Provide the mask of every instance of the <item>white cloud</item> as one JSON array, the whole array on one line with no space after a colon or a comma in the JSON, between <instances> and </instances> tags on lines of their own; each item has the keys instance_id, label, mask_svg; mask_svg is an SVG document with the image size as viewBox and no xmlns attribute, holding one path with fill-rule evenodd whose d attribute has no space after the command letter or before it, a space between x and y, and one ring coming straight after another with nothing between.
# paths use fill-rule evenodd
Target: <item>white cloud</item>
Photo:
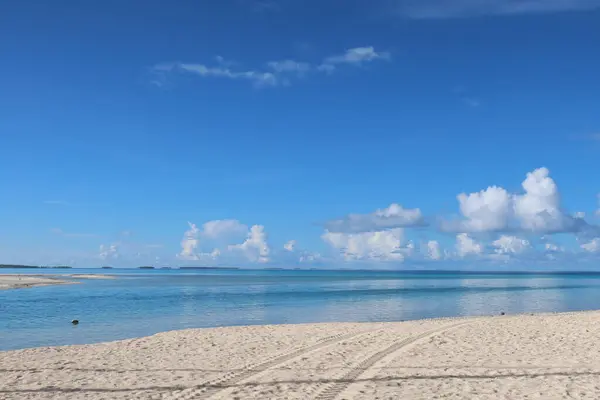
<instances>
[{"instance_id":1,"label":"white cloud","mask_svg":"<svg viewBox=\"0 0 600 400\"><path fill-rule=\"evenodd\" d=\"M436 260L440 260L442 257L442 253L441 251L439 242L438 242L434 240L430 240L432 241L427 242L427 256L429 259Z\"/></svg>"},{"instance_id":2,"label":"white cloud","mask_svg":"<svg viewBox=\"0 0 600 400\"><path fill-rule=\"evenodd\" d=\"M263 226L255 225L250 228L236 220L228 219L226 220L219 220L209 221L203 224L200 230L196 224L188 222L189 228L184 234L181 244L181 251L177 256L180 260L213 262L216 260L224 261L222 259L236 262L235 254L241 254L250 261L263 263L269 261L269 256L270 250L266 240L266 236ZM205 247L207 243L219 243L225 246L223 248L216 247L210 252L201 252L201 240ZM227 242L231 243L238 235L245 235L246 239L243 243L226 245Z\"/></svg>"},{"instance_id":3,"label":"white cloud","mask_svg":"<svg viewBox=\"0 0 600 400\"><path fill-rule=\"evenodd\" d=\"M472 193L468 195L464 193L457 195L461 213L465 219L460 225L458 229L470 232L492 231L506 229L510 214L511 197L505 189L493 186L487 189L477 193Z\"/></svg>"},{"instance_id":4,"label":"white cloud","mask_svg":"<svg viewBox=\"0 0 600 400\"><path fill-rule=\"evenodd\" d=\"M456 236L456 246L457 254L461 257L465 257L469 255L479 255L483 253L483 246L472 238L466 233L461 233Z\"/></svg>"},{"instance_id":5,"label":"white cloud","mask_svg":"<svg viewBox=\"0 0 600 400\"><path fill-rule=\"evenodd\" d=\"M188 72L197 74L204 77L219 77L233 79L242 79L251 81L258 86L276 86L279 82L276 76L270 72L264 72L252 70L244 71L232 71L231 69L224 67L208 67L202 64L178 64L177 67Z\"/></svg>"},{"instance_id":6,"label":"white cloud","mask_svg":"<svg viewBox=\"0 0 600 400\"><path fill-rule=\"evenodd\" d=\"M520 221L523 228L530 231L549 232L557 232L572 231L574 219L564 214L560 209L560 199L557 186L550 176L548 168L539 168L528 174L522 185L525 191L525 195L517 195L513 197L515 215Z\"/></svg>"},{"instance_id":7,"label":"white cloud","mask_svg":"<svg viewBox=\"0 0 600 400\"><path fill-rule=\"evenodd\" d=\"M322 239L331 246L339 251L345 260L366 260L389 261L403 261L407 255L411 255L414 250L414 245L411 241L404 247L402 247L403 236L403 228L395 228L395 229L373 232L351 233L344 233L327 231L322 235Z\"/></svg>"},{"instance_id":8,"label":"white cloud","mask_svg":"<svg viewBox=\"0 0 600 400\"><path fill-rule=\"evenodd\" d=\"M189 227L190 229L185 232L183 238L181 242L181 251L178 255L179 258L185 260L199 260L199 255L195 252L198 247L199 243L198 235L199 237L199 230L195 224L188 222Z\"/></svg>"},{"instance_id":9,"label":"white cloud","mask_svg":"<svg viewBox=\"0 0 600 400\"><path fill-rule=\"evenodd\" d=\"M317 69L319 72L323 72L329 74L333 73L335 70L336 69L334 65L330 64L322 64L318 66Z\"/></svg>"},{"instance_id":10,"label":"white cloud","mask_svg":"<svg viewBox=\"0 0 600 400\"><path fill-rule=\"evenodd\" d=\"M322 256L318 253L315 253L305 252L299 257L298 262L301 263L312 263L317 262L322 260Z\"/></svg>"},{"instance_id":11,"label":"white cloud","mask_svg":"<svg viewBox=\"0 0 600 400\"><path fill-rule=\"evenodd\" d=\"M450 1L444 0L399 0L396 4L401 15L417 19L436 19L470 17L490 15L502 15L533 14L596 9L600 7L600 0L454 0Z\"/></svg>"},{"instance_id":12,"label":"white cloud","mask_svg":"<svg viewBox=\"0 0 600 400\"><path fill-rule=\"evenodd\" d=\"M368 214L351 214L341 219L329 221L324 224L326 229L330 232L353 233L365 232L404 227L422 226L425 224L423 216L420 209L405 209L400 205L395 203L384 209L379 209L372 213Z\"/></svg>"},{"instance_id":13,"label":"white cloud","mask_svg":"<svg viewBox=\"0 0 600 400\"><path fill-rule=\"evenodd\" d=\"M343 55L336 55L328 57L324 60L323 65L348 64L360 64L380 59L386 60L390 58L390 54L387 52L379 52L375 51L374 47L371 46L367 47L360 47L348 49Z\"/></svg>"},{"instance_id":14,"label":"white cloud","mask_svg":"<svg viewBox=\"0 0 600 400\"><path fill-rule=\"evenodd\" d=\"M99 253L98 257L103 260L114 259L115 259L119 258L120 254L119 253L119 243L115 243L108 245L103 245L105 244L100 245Z\"/></svg>"},{"instance_id":15,"label":"white cloud","mask_svg":"<svg viewBox=\"0 0 600 400\"><path fill-rule=\"evenodd\" d=\"M216 239L214 238L226 237L236 235L243 235L247 233L248 229L247 225L241 224L238 220L228 219L223 220L215 220L207 222L203 224L203 229L201 234L206 237Z\"/></svg>"},{"instance_id":16,"label":"white cloud","mask_svg":"<svg viewBox=\"0 0 600 400\"><path fill-rule=\"evenodd\" d=\"M296 241L295 240L291 240L284 244L284 248L286 251L293 252L295 249L296 245Z\"/></svg>"},{"instance_id":17,"label":"white cloud","mask_svg":"<svg viewBox=\"0 0 600 400\"><path fill-rule=\"evenodd\" d=\"M560 252L564 251L564 248L553 243L545 243L544 248L546 252Z\"/></svg>"},{"instance_id":18,"label":"white cloud","mask_svg":"<svg viewBox=\"0 0 600 400\"><path fill-rule=\"evenodd\" d=\"M459 221L446 221L442 223L442 229L447 231L470 232L486 232L519 231L541 233L591 232L597 231L597 227L588 225L585 220L565 214L561 208L558 187L550 176L548 168L539 168L527 174L526 178L522 183L524 194L509 194L504 188L493 186L476 193L467 194L463 193L457 196L460 205L460 209L463 219Z\"/></svg>"},{"instance_id":19,"label":"white cloud","mask_svg":"<svg viewBox=\"0 0 600 400\"><path fill-rule=\"evenodd\" d=\"M581 245L582 249L588 252L595 253L600 252L600 238L594 238L594 239L587 243Z\"/></svg>"},{"instance_id":20,"label":"white cloud","mask_svg":"<svg viewBox=\"0 0 600 400\"><path fill-rule=\"evenodd\" d=\"M270 261L269 256L270 252L264 227L260 225L253 225L251 228L247 238L242 244L235 245L231 245L227 248L232 251L241 251L246 256L249 261L256 262L265 263Z\"/></svg>"},{"instance_id":21,"label":"white cloud","mask_svg":"<svg viewBox=\"0 0 600 400\"><path fill-rule=\"evenodd\" d=\"M267 64L269 68L279 73L283 73L287 72L294 73L301 75L311 70L312 66L308 63L303 62L299 62L292 60L282 60L280 61L272 61Z\"/></svg>"},{"instance_id":22,"label":"white cloud","mask_svg":"<svg viewBox=\"0 0 600 400\"><path fill-rule=\"evenodd\" d=\"M155 65L151 71L154 78L151 82L160 87L164 86L167 74L180 73L189 73L205 78L223 78L235 80L246 80L252 82L256 86L271 86L286 85L290 83L289 76L301 77L312 71L326 72L330 73L335 70L335 66L340 64L359 65L379 59L389 59L391 55L387 52L376 52L373 46L348 49L344 54L328 57L319 65L289 59L266 62L266 71L255 69L243 70L234 68L235 63L227 62L220 56L216 57L217 65L209 65L198 63L163 63Z\"/></svg>"},{"instance_id":23,"label":"white cloud","mask_svg":"<svg viewBox=\"0 0 600 400\"><path fill-rule=\"evenodd\" d=\"M519 254L531 248L530 242L527 240L519 238L514 236L503 235L491 244L496 248L495 251L498 254Z\"/></svg>"}]
</instances>

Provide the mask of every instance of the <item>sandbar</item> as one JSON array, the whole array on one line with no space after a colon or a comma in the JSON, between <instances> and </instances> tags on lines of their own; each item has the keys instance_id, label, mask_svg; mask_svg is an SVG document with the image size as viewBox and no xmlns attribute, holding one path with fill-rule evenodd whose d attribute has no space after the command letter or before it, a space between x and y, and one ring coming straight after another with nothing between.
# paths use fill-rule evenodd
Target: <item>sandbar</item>
<instances>
[{"instance_id":1,"label":"sandbar","mask_svg":"<svg viewBox=\"0 0 600 400\"><path fill-rule=\"evenodd\" d=\"M71 279L115 279L115 276L100 274L50 274L46 275L38 274L0 274L0 290L7 289L18 289L54 285L75 284L80 283ZM70 278L66 280L63 278Z\"/></svg>"},{"instance_id":2,"label":"sandbar","mask_svg":"<svg viewBox=\"0 0 600 400\"><path fill-rule=\"evenodd\" d=\"M0 274L0 290L7 289L15 289L30 288L34 287L54 285L73 284L78 282L63 280L54 276L34 275L20 275Z\"/></svg>"}]
</instances>

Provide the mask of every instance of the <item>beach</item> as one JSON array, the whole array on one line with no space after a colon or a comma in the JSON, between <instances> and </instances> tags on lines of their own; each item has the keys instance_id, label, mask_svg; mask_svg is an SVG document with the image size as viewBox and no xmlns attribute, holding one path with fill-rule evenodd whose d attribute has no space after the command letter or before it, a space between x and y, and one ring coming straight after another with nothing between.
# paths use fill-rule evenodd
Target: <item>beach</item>
<instances>
[{"instance_id":1,"label":"beach","mask_svg":"<svg viewBox=\"0 0 600 400\"><path fill-rule=\"evenodd\" d=\"M472 399L509 399L532 398L548 399L597 398L600 391L600 346L596 345L600 332L600 311L574 313L457 318L378 323L334 323L231 327L172 331L141 338L89 345L38 348L0 352L0 399L161 399L165 400L210 399L422 399L449 398Z\"/></svg>"},{"instance_id":2,"label":"beach","mask_svg":"<svg viewBox=\"0 0 600 400\"><path fill-rule=\"evenodd\" d=\"M19 289L53 285L75 284L79 282L68 280L64 280L64 278L87 279L115 279L112 277L107 275L91 274L60 274L46 275L24 274L0 274L0 290L7 289Z\"/></svg>"}]
</instances>

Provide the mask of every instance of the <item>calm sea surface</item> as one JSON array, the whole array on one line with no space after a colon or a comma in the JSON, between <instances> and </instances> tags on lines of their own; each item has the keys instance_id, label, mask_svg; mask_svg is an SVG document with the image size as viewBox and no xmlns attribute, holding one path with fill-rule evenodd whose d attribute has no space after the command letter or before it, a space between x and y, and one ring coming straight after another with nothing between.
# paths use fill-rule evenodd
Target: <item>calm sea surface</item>
<instances>
[{"instance_id":1,"label":"calm sea surface","mask_svg":"<svg viewBox=\"0 0 600 400\"><path fill-rule=\"evenodd\" d=\"M39 346L90 343L142 336L175 329L257 324L301 323L339 321L395 321L435 317L497 314L502 311L509 313L563 311L600 309L600 273L547 273L543 274L427 272L317 271L164 270L0 270L0 273L104 273L119 275L116 280L82 280L83 284L0 291L0 350L16 349ZM72 318L81 320L78 326L71 325Z\"/></svg>"}]
</instances>

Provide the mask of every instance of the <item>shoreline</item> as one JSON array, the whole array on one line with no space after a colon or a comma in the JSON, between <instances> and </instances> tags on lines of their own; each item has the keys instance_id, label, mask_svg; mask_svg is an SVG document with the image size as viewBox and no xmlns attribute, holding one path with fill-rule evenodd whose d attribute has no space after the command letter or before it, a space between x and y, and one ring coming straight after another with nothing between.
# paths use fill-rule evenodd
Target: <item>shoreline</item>
<instances>
[{"instance_id":1,"label":"shoreline","mask_svg":"<svg viewBox=\"0 0 600 400\"><path fill-rule=\"evenodd\" d=\"M66 396L73 399L110 397L116 399L173 399L198 397L220 399L314 399L435 398L459 393L466 398L492 399L501 398L586 398L599 391L600 349L596 344L600 329L600 311L439 318L399 322L357 323L329 323L286 325L265 325L191 329L163 332L151 336L95 344L34 348L0 352L0 386L9 400L27 394L40 400Z\"/></svg>"},{"instance_id":2,"label":"shoreline","mask_svg":"<svg viewBox=\"0 0 600 400\"><path fill-rule=\"evenodd\" d=\"M0 274L0 290L23 289L56 285L68 285L82 283L71 279L117 279L113 276L96 274L14 274Z\"/></svg>"}]
</instances>

